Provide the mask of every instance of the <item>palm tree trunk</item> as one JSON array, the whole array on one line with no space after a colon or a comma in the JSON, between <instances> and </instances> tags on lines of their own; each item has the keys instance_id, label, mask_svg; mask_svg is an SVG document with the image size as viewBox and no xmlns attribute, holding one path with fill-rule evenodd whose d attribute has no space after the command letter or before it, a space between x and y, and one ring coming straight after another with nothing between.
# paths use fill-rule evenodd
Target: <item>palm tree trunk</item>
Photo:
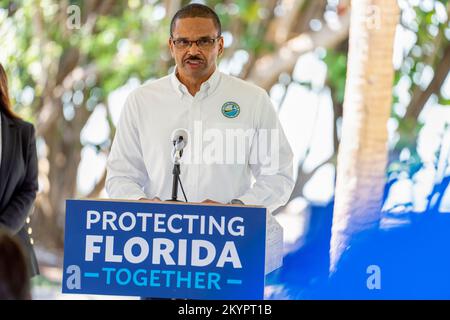
<instances>
[{"instance_id":1,"label":"palm tree trunk","mask_svg":"<svg viewBox=\"0 0 450 320\"><path fill-rule=\"evenodd\" d=\"M394 73L392 61L394 37L399 17L399 8L395 0L352 0L351 14L348 63L343 115L342 137L338 155L338 164L332 232L330 247L330 269L333 273L341 255L346 248L352 235L377 225L380 219L380 212L385 181L385 171L387 159L387 123L390 114Z\"/></svg>"}]
</instances>

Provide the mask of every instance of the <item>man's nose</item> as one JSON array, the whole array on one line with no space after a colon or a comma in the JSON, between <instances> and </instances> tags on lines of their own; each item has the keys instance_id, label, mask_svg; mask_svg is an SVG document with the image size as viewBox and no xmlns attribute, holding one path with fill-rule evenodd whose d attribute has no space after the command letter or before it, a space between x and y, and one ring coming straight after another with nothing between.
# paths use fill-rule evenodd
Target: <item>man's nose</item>
<instances>
[{"instance_id":1,"label":"man's nose","mask_svg":"<svg viewBox=\"0 0 450 320\"><path fill-rule=\"evenodd\" d=\"M188 52L192 55L194 55L199 52L199 49L196 43L194 42L192 42L190 48L189 46Z\"/></svg>"}]
</instances>

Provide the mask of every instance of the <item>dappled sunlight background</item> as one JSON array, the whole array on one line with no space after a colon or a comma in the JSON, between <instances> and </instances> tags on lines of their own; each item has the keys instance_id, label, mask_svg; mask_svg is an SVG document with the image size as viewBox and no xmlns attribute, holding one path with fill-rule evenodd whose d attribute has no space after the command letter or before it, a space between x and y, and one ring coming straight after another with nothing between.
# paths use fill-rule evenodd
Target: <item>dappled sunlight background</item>
<instances>
[{"instance_id":1,"label":"dappled sunlight background","mask_svg":"<svg viewBox=\"0 0 450 320\"><path fill-rule=\"evenodd\" d=\"M89 4L79 1L42 1L37 8L32 0L20 2L0 1L0 60L8 71L16 111L37 127L40 177L40 190L32 219L37 255L40 261L42 275L33 279L33 298L38 299L107 299L115 297L100 296L61 295L64 218L64 199L90 197L105 198L104 182L106 161L119 117L127 95L140 85L172 72L174 66L167 49L168 27L171 16L183 1L134 0L102 7L97 0ZM448 0L398 0L402 17L397 28L393 63L396 72L391 119L387 125L389 136L389 163L386 172L387 183L383 208L383 226L388 228L411 223L411 215L422 215L433 210L443 214L450 213L450 193L446 177L450 177L450 64L443 58L449 51L450 27L449 18L450 6ZM317 46L296 56L296 63L285 72L268 76L276 80L265 88L269 93L294 153L294 173L297 183L290 202L274 213L285 231L285 266L268 277L266 298L302 298L289 290L289 280L304 289L325 273L328 229L332 213L337 155L342 119L342 109L348 46L348 32L344 39L328 46ZM348 1L330 0L313 1L300 7L301 1L280 1L269 4L251 1L203 1L217 11L223 22L223 34L226 50L218 65L221 72L248 79L263 59L283 50L289 40L306 34L314 40L328 26L337 31L345 27L344 18L349 12ZM318 268L316 273L297 264L293 254L313 243L319 245L325 253L309 253L302 257ZM67 4L80 6L83 14L80 29L67 29ZM422 106L418 102L420 94L432 90ZM292 276L297 267L305 281ZM436 90L436 77L446 74ZM420 110L417 115L407 113L414 109ZM262 84L264 79L256 79L255 84Z\"/></svg>"}]
</instances>

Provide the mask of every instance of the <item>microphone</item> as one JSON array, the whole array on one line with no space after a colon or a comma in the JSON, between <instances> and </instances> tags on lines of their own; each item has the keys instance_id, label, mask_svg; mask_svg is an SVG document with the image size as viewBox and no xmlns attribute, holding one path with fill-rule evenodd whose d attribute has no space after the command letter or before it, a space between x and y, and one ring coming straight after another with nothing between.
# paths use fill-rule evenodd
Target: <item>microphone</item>
<instances>
[{"instance_id":1,"label":"microphone","mask_svg":"<svg viewBox=\"0 0 450 320\"><path fill-rule=\"evenodd\" d=\"M178 183L180 183L184 197L187 203L187 199L179 177L180 173L180 160L183 153L183 149L187 146L188 140L188 130L180 128L182 129L177 129L172 132L171 138L172 144L173 142L172 158L174 165L173 171L172 172L173 176L172 187L172 194L171 201L177 201L178 187Z\"/></svg>"},{"instance_id":2,"label":"microphone","mask_svg":"<svg viewBox=\"0 0 450 320\"><path fill-rule=\"evenodd\" d=\"M180 128L181 129L177 129L172 132L171 139L175 147L176 145L177 149L178 150L182 150L187 145L188 141L188 133L186 129ZM178 143L178 147L177 145Z\"/></svg>"},{"instance_id":3,"label":"microphone","mask_svg":"<svg viewBox=\"0 0 450 320\"><path fill-rule=\"evenodd\" d=\"M182 129L177 129L173 131L171 136L171 140L174 146L172 152L172 159L175 164L179 164L179 160L181 159L183 153L183 149L187 146L188 140L188 135L189 135L186 129L180 128Z\"/></svg>"}]
</instances>

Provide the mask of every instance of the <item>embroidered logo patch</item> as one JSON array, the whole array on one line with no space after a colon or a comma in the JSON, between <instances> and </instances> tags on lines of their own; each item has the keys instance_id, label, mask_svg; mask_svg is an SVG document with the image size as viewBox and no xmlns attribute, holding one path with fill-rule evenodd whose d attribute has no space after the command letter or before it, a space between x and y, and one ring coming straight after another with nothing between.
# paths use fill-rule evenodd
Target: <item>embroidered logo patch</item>
<instances>
[{"instance_id":1,"label":"embroidered logo patch","mask_svg":"<svg viewBox=\"0 0 450 320\"><path fill-rule=\"evenodd\" d=\"M231 102L226 102L222 107L222 113L225 117L230 118L235 118L239 115L240 111L240 108L238 104L230 101Z\"/></svg>"}]
</instances>

